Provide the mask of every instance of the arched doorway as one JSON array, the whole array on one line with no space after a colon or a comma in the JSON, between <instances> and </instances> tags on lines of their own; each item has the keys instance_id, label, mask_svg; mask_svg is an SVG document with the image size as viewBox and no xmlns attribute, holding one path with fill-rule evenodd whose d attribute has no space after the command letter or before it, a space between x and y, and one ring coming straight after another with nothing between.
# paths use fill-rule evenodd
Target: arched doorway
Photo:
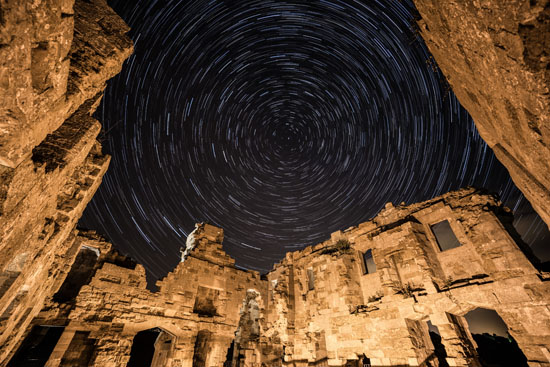
<instances>
[{"instance_id":1,"label":"arched doorway","mask_svg":"<svg viewBox=\"0 0 550 367\"><path fill-rule=\"evenodd\" d=\"M210 349L209 343L211 338L211 332L207 330L200 330L197 335L194 348L193 361L193 367L205 367L207 359Z\"/></svg>"},{"instance_id":2,"label":"arched doorway","mask_svg":"<svg viewBox=\"0 0 550 367\"><path fill-rule=\"evenodd\" d=\"M7 365L9 367L41 367L45 365L49 358L64 330L64 327L35 325L31 330L23 342L14 356Z\"/></svg>"},{"instance_id":3,"label":"arched doorway","mask_svg":"<svg viewBox=\"0 0 550 367\"><path fill-rule=\"evenodd\" d=\"M159 328L147 329L136 334L134 338L130 354L130 359L126 367L162 367L167 365L167 363L171 356L173 350L174 338L171 334Z\"/></svg>"},{"instance_id":4,"label":"arched doorway","mask_svg":"<svg viewBox=\"0 0 550 367\"><path fill-rule=\"evenodd\" d=\"M438 361L439 367L450 367L446 359L447 357L447 353L445 347L441 341L442 339L438 327L432 324L430 320L427 321L428 326L429 334L431 340L434 348L434 354Z\"/></svg>"},{"instance_id":5,"label":"arched doorway","mask_svg":"<svg viewBox=\"0 0 550 367\"><path fill-rule=\"evenodd\" d=\"M477 345L477 351L480 363L484 367L527 367L527 359L512 336L508 333L508 327L496 311L483 308L477 308L464 315L468 325L470 333Z\"/></svg>"}]
</instances>

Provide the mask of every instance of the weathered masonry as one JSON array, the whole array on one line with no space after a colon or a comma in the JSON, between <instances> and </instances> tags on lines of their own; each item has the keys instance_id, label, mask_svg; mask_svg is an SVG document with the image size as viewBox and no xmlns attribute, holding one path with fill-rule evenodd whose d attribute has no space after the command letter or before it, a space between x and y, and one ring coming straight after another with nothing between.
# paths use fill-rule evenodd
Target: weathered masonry
<instances>
[{"instance_id":1,"label":"weathered masonry","mask_svg":"<svg viewBox=\"0 0 550 367\"><path fill-rule=\"evenodd\" d=\"M129 29L103 0L79 1L63 0L42 1L0 1L0 356L0 365L5 365L28 326L44 305L45 299L54 293L78 254L76 223L98 187L111 158L103 153L96 138L101 130L101 124L91 116L99 103L107 80L119 72L123 62L132 52L132 42L125 34Z\"/></svg>"},{"instance_id":2,"label":"weathered masonry","mask_svg":"<svg viewBox=\"0 0 550 367\"><path fill-rule=\"evenodd\" d=\"M159 293L146 290L144 267L117 253L111 245L94 233L75 230L76 223L98 187L110 161L97 139L101 126L92 116L99 103L107 80L118 73L133 48L125 24L103 0L0 1L0 366L18 366L33 363L48 366L131 366L143 359L153 366L235 367L270 366L477 366L481 357L464 316L476 308L497 312L531 367L550 366L549 275L541 271L511 226L511 215L492 197L469 188L418 204L394 207L389 205L374 220L335 234L328 241L288 255L265 276L238 269L221 248L223 230L204 224L197 227L182 261L159 285ZM414 0L420 13L419 30L461 102L473 117L482 137L508 169L515 182L548 224L550 216L549 115L549 0L529 1L456 1Z\"/></svg>"},{"instance_id":3,"label":"weathered masonry","mask_svg":"<svg viewBox=\"0 0 550 367\"><path fill-rule=\"evenodd\" d=\"M160 290L155 293L147 291L144 268L117 254L110 245L93 233L80 233L75 240L80 249L75 264L64 281L26 331L26 337L12 359L22 364L34 345L45 347L45 339L51 343L41 358L45 366L132 366L132 356L149 347L148 360L151 366L213 367L218 366L356 366L360 363L373 366L473 366L479 366L476 346L463 315L477 308L495 310L503 320L531 366L550 366L550 291L549 274L539 271L528 258L529 249L516 242L509 212L492 197L470 188L450 193L423 203L394 207L390 204L371 221L332 235L331 239L301 251L290 253L265 276L235 268L234 262L221 248L223 230L206 224L197 225L184 257L175 270L158 283ZM435 342L429 332L430 325L439 329L440 341ZM445 355L437 354L436 347L444 348Z\"/></svg>"},{"instance_id":4,"label":"weathered masonry","mask_svg":"<svg viewBox=\"0 0 550 367\"><path fill-rule=\"evenodd\" d=\"M460 102L470 113L480 134L499 160L508 170L517 187L521 190L544 221L550 227L550 35L550 0L445 0L413 0L419 12L418 30Z\"/></svg>"}]
</instances>

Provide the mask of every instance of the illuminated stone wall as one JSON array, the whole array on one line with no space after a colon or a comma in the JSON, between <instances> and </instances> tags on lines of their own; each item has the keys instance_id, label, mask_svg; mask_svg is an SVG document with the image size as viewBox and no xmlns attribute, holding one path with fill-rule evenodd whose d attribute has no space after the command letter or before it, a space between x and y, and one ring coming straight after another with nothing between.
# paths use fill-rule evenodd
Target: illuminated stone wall
<instances>
[{"instance_id":1,"label":"illuminated stone wall","mask_svg":"<svg viewBox=\"0 0 550 367\"><path fill-rule=\"evenodd\" d=\"M159 292L147 291L144 267L116 254L107 242L93 234L81 235L78 242L80 247L95 249L101 253L94 268L94 274L81 289L76 298L59 304L53 296L33 323L37 325L63 325L65 329L50 356L46 365L50 367L61 366L79 347L81 352L75 354L86 356L80 362L91 366L126 366L130 358L132 344L135 336L140 331L158 328L164 332L166 357L157 366L186 366L197 365L197 354L202 354L204 366L222 366L226 360L228 350L234 339L241 318L239 311L248 291L252 292L260 298L265 297L267 283L257 272L237 269L232 259L221 250L223 230L203 223L195 233L196 246L178 266L162 280L158 282ZM68 347L78 334L86 334L88 339L93 341L92 353L85 354L88 344L82 343ZM70 273L65 282L70 281Z\"/></svg>"},{"instance_id":2,"label":"illuminated stone wall","mask_svg":"<svg viewBox=\"0 0 550 367\"><path fill-rule=\"evenodd\" d=\"M103 154L96 138L101 128L100 123L91 117L101 98L106 81L120 71L123 61L132 53L132 43L126 35L128 28L103 0L86 1L52 0L48 1L20 1L2 2L0 29L0 212L0 364L3 366L32 319L42 308L44 299L54 293L55 283L61 281L77 254L75 226L83 211L97 189L108 166L110 157Z\"/></svg>"},{"instance_id":3,"label":"illuminated stone wall","mask_svg":"<svg viewBox=\"0 0 550 367\"><path fill-rule=\"evenodd\" d=\"M530 1L520 0L501 1L497 0L453 0L444 2L437 0L413 0L421 16L418 22L418 30L460 102L470 113L481 136L508 170L517 187L521 190L544 221L550 226L550 133L550 4L549 0Z\"/></svg>"},{"instance_id":4,"label":"illuminated stone wall","mask_svg":"<svg viewBox=\"0 0 550 367\"><path fill-rule=\"evenodd\" d=\"M64 366L69 358L91 366L127 366L139 331L160 330L152 366L237 367L284 366L357 366L369 363L373 366L435 366L440 364L429 331L428 320L439 329L449 366L479 366L476 347L464 316L469 311L480 308L496 310L532 366L549 366L550 324L550 276L528 260L528 248L516 242L509 211L492 197L469 187L422 203L395 207L390 204L371 221L332 234L331 239L297 252L290 253L263 278L257 272L240 270L222 249L223 230L206 224L198 225L191 248L176 268L158 283L160 290L154 293L146 289L145 273L142 266L116 254L109 244L92 233L81 233L74 242L93 259L92 248L100 254L90 267L93 271L74 299L66 298L63 284L57 284L59 290L48 302L32 325L65 326L47 362L47 367ZM85 260L78 260L80 272L70 271L65 281L75 286L86 272ZM434 228L442 223L447 227L445 234Z\"/></svg>"},{"instance_id":5,"label":"illuminated stone wall","mask_svg":"<svg viewBox=\"0 0 550 367\"><path fill-rule=\"evenodd\" d=\"M298 366L326 364L333 366L355 365L361 357L368 357L373 366L417 366L437 363L433 344L428 333L428 320L440 330L450 366L477 366L475 346L462 315L476 308L495 309L507 325L510 332L533 366L549 366L550 324L548 274L537 270L514 241L510 215L493 197L482 194L473 189L463 189L420 204L394 207L390 204L371 221L332 235L330 240L302 251L291 253L268 274L270 289L269 294L268 333L278 335L285 346L285 364ZM442 251L431 226L446 221L457 239L457 247ZM368 272L362 255L371 250L376 270Z\"/></svg>"},{"instance_id":6,"label":"illuminated stone wall","mask_svg":"<svg viewBox=\"0 0 550 367\"><path fill-rule=\"evenodd\" d=\"M2 2L0 66L0 366L16 365L45 340L52 345L44 359L45 366L127 366L139 335L150 329L156 335L152 366L227 367L293 366L422 366L439 364L428 330L428 320L439 329L450 367L478 365L474 343L463 315L478 307L497 310L533 367L550 366L549 275L537 269L531 254L512 228L512 216L496 200L473 189L460 190L423 203L386 208L371 221L332 235L329 241L289 254L263 278L257 272L240 270L222 249L223 230L206 224L198 225L193 248L186 251L184 260L159 283L159 292L147 291L144 267L117 253L109 243L94 233L75 231L76 223L99 185L110 161L96 139L101 125L91 117L100 100L107 79L116 74L133 49L125 25L103 0ZM462 103L469 109L479 130L545 221L549 224L548 115L548 59L544 27L548 26L548 1L530 2L456 2L444 7L435 1L415 0L421 15L420 31ZM450 242L435 237L441 227Z\"/></svg>"}]
</instances>

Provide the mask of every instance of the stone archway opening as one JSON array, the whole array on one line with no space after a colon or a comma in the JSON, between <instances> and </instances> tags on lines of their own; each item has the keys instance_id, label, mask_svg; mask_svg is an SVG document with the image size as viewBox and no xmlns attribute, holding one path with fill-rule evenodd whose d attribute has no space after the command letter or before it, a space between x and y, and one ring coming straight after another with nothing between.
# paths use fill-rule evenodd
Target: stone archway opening
<instances>
[{"instance_id":1,"label":"stone archway opening","mask_svg":"<svg viewBox=\"0 0 550 367\"><path fill-rule=\"evenodd\" d=\"M369 357L367 357L364 353L363 355L359 357L359 367L372 367L371 361Z\"/></svg>"},{"instance_id":2,"label":"stone archway opening","mask_svg":"<svg viewBox=\"0 0 550 367\"><path fill-rule=\"evenodd\" d=\"M174 336L160 328L151 328L153 329L144 330L137 333L134 338L127 367L161 367L166 366L172 354L174 343Z\"/></svg>"},{"instance_id":3,"label":"stone archway opening","mask_svg":"<svg viewBox=\"0 0 550 367\"><path fill-rule=\"evenodd\" d=\"M9 367L18 367L22 366L29 367L41 367L45 365L53 351L65 328L64 327L35 325L31 330L13 357L7 365Z\"/></svg>"},{"instance_id":4,"label":"stone archway opening","mask_svg":"<svg viewBox=\"0 0 550 367\"><path fill-rule=\"evenodd\" d=\"M476 350L478 354L479 361L483 367L528 367L527 359L519 347L517 343L508 331L508 327L496 311L483 308L477 308L464 315L471 335L477 345Z\"/></svg>"},{"instance_id":5,"label":"stone archway opening","mask_svg":"<svg viewBox=\"0 0 550 367\"><path fill-rule=\"evenodd\" d=\"M193 367L206 367L207 358L210 351L210 342L212 337L212 333L207 330L200 330L197 335L195 342L193 357Z\"/></svg>"},{"instance_id":6,"label":"stone archway opening","mask_svg":"<svg viewBox=\"0 0 550 367\"><path fill-rule=\"evenodd\" d=\"M446 359L447 357L447 352L442 342L442 338L438 327L432 324L430 320L427 321L428 326L429 334L431 340L434 348L434 354L438 361L440 367L450 367Z\"/></svg>"}]
</instances>

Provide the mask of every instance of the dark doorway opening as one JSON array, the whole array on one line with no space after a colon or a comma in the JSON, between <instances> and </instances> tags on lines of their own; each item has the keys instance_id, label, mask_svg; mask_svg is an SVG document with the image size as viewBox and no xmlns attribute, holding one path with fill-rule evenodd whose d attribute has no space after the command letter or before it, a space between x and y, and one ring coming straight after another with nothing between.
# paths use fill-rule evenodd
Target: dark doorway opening
<instances>
[{"instance_id":1,"label":"dark doorway opening","mask_svg":"<svg viewBox=\"0 0 550 367\"><path fill-rule=\"evenodd\" d=\"M477 345L477 351L481 365L484 367L528 367L527 359L512 336L509 334L507 326L496 311L482 308L478 308L469 312L465 316L470 332Z\"/></svg>"},{"instance_id":2,"label":"dark doorway opening","mask_svg":"<svg viewBox=\"0 0 550 367\"><path fill-rule=\"evenodd\" d=\"M442 339L440 335L439 329L428 320L427 322L429 330L429 335L431 340L434 347L434 353L439 363L439 367L449 367L448 363L446 359L447 355L446 349L442 343Z\"/></svg>"},{"instance_id":3,"label":"dark doorway opening","mask_svg":"<svg viewBox=\"0 0 550 367\"><path fill-rule=\"evenodd\" d=\"M64 327L42 326L34 326L8 364L8 367L43 367L48 360L64 330Z\"/></svg>"},{"instance_id":4,"label":"dark doorway opening","mask_svg":"<svg viewBox=\"0 0 550 367\"><path fill-rule=\"evenodd\" d=\"M175 339L173 335L159 328L154 328L138 332L134 338L130 354L130 359L127 365L129 367L162 367L167 366L171 357L175 342Z\"/></svg>"},{"instance_id":5,"label":"dark doorway opening","mask_svg":"<svg viewBox=\"0 0 550 367\"><path fill-rule=\"evenodd\" d=\"M359 358L359 367L372 367L370 358L369 358L364 355Z\"/></svg>"},{"instance_id":6,"label":"dark doorway opening","mask_svg":"<svg viewBox=\"0 0 550 367\"><path fill-rule=\"evenodd\" d=\"M150 367L155 353L155 342L159 335L161 330L157 328L146 330L140 332L135 335L132 346L131 350L130 359L127 365L129 367Z\"/></svg>"},{"instance_id":7,"label":"dark doorway opening","mask_svg":"<svg viewBox=\"0 0 550 367\"><path fill-rule=\"evenodd\" d=\"M79 252L65 280L60 288L53 297L54 302L65 303L75 299L83 285L88 284L93 276L94 268L97 262L98 256L98 251L87 247L82 247Z\"/></svg>"},{"instance_id":8,"label":"dark doorway opening","mask_svg":"<svg viewBox=\"0 0 550 367\"><path fill-rule=\"evenodd\" d=\"M234 339L231 343L226 355L226 359L223 365L223 367L231 367L232 365L234 355L235 347L235 341Z\"/></svg>"},{"instance_id":9,"label":"dark doorway opening","mask_svg":"<svg viewBox=\"0 0 550 367\"><path fill-rule=\"evenodd\" d=\"M207 330L200 330L197 335L194 348L193 361L193 367L205 367L207 358L208 357L210 336L211 336L211 332Z\"/></svg>"}]
</instances>

